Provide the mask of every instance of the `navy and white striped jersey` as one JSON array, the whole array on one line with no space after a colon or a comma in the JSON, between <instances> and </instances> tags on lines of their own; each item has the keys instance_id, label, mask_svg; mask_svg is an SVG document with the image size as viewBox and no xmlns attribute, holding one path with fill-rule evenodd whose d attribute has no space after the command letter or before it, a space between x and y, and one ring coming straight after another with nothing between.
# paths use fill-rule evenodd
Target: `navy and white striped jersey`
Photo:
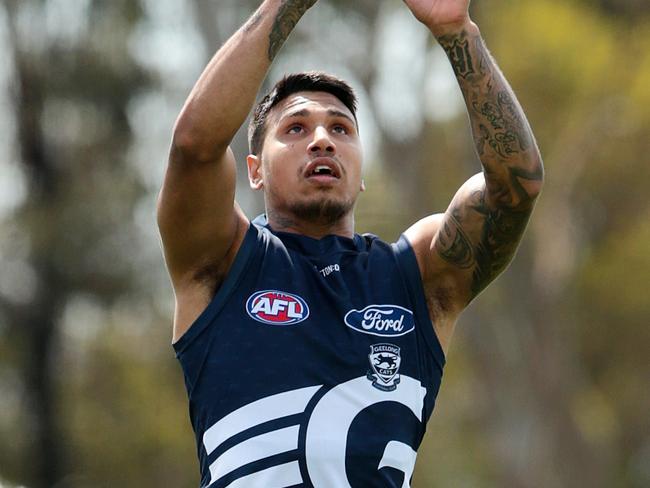
<instances>
[{"instance_id":1,"label":"navy and white striped jersey","mask_svg":"<svg viewBox=\"0 0 650 488\"><path fill-rule=\"evenodd\" d=\"M274 488L297 487L333 488L408 487L419 447L438 392L445 358L430 321L415 255L404 236L391 246L371 235L348 238L330 235L319 240L300 235L273 231L260 216L250 226L229 273L213 300L174 347L183 369L190 405L190 417L197 439L202 488Z\"/></svg>"}]
</instances>

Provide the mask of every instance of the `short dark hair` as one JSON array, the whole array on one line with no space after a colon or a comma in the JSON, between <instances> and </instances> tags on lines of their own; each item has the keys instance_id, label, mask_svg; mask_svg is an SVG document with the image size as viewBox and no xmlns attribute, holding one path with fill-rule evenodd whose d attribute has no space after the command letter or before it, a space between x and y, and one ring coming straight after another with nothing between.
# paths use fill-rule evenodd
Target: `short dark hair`
<instances>
[{"instance_id":1,"label":"short dark hair","mask_svg":"<svg viewBox=\"0 0 650 488\"><path fill-rule=\"evenodd\" d=\"M261 152L266 131L266 120L271 110L283 100L295 93L303 91L320 92L327 92L338 98L352 113L356 123L357 98L351 86L343 80L322 72L301 72L284 76L258 104L254 110L249 127L248 134L250 153L257 155Z\"/></svg>"}]
</instances>

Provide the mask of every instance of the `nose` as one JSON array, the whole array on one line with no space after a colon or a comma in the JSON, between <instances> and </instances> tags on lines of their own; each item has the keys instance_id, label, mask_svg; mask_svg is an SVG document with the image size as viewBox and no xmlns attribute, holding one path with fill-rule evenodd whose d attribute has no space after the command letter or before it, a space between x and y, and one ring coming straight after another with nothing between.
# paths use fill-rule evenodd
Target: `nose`
<instances>
[{"instance_id":1,"label":"nose","mask_svg":"<svg viewBox=\"0 0 650 488\"><path fill-rule=\"evenodd\" d=\"M336 152L336 147L330 136L329 131L324 127L320 126L315 129L313 134L313 138L308 147L308 151L313 155L326 154L332 157Z\"/></svg>"}]
</instances>

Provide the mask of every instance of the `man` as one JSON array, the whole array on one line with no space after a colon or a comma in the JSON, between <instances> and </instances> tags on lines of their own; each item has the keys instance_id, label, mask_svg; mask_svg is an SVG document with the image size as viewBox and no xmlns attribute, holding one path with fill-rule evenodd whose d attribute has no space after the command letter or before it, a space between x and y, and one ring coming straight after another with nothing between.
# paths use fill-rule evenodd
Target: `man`
<instances>
[{"instance_id":1,"label":"man","mask_svg":"<svg viewBox=\"0 0 650 488\"><path fill-rule=\"evenodd\" d=\"M363 186L355 98L347 83L321 73L291 75L280 82L255 110L250 130L251 153L247 158L250 186L265 193L266 215L251 223L234 201L236 161L228 145L250 111L268 67L298 20L317 0L264 0L255 14L214 56L192 91L176 123L168 168L159 201L158 218L168 267L175 293L174 346L184 371L200 462L202 487L408 487L417 453L439 386L446 354L459 312L510 263L542 185L543 167L534 138L512 91L494 63L468 14L469 0L404 0L416 18L429 28L448 55L466 101L483 172L469 179L459 190L445 213L423 219L410 227L395 245L388 245L373 236L354 235L354 203Z\"/></svg>"}]
</instances>

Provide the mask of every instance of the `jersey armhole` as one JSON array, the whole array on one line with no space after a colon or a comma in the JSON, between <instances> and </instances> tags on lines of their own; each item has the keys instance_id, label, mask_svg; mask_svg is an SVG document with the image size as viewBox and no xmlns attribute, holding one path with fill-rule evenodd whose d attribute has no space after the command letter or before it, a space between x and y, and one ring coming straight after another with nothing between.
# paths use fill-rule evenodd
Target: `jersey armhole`
<instances>
[{"instance_id":1,"label":"jersey armhole","mask_svg":"<svg viewBox=\"0 0 650 488\"><path fill-rule=\"evenodd\" d=\"M418 332L423 336L426 343L436 362L442 371L446 361L445 355L436 333L428 311L421 275L415 254L409 242L403 233L399 239L393 246L399 267L402 273L410 295L413 297L416 318L423 327L418 327Z\"/></svg>"},{"instance_id":2,"label":"jersey armhole","mask_svg":"<svg viewBox=\"0 0 650 488\"><path fill-rule=\"evenodd\" d=\"M177 357L179 357L183 352L208 326L216 315L225 304L228 299L239 283L249 262L258 241L258 231L255 225L251 222L231 267L225 279L217 292L208 305L178 341L172 344Z\"/></svg>"}]
</instances>

